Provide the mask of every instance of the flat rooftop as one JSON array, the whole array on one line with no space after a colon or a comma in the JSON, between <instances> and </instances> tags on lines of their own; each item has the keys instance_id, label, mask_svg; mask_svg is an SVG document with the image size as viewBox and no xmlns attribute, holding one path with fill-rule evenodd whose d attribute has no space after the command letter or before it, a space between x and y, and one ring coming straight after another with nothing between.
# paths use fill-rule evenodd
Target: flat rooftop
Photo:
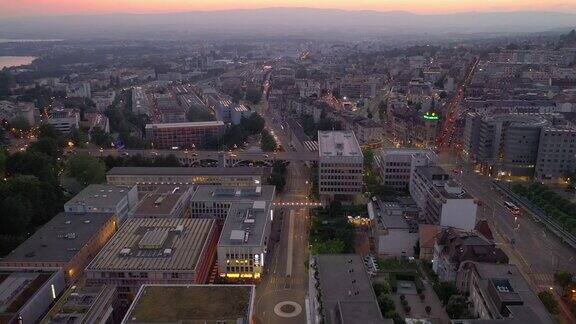
<instances>
[{"instance_id":1,"label":"flat rooftop","mask_svg":"<svg viewBox=\"0 0 576 324\"><path fill-rule=\"evenodd\" d=\"M271 207L271 201L256 200L252 202L237 202L232 204L225 221L218 244L220 246L260 246L265 244L263 235L266 225L269 220Z\"/></svg>"},{"instance_id":2,"label":"flat rooftop","mask_svg":"<svg viewBox=\"0 0 576 324\"><path fill-rule=\"evenodd\" d=\"M215 221L210 219L145 218L130 218L124 224L87 267L87 271L139 270L150 270L195 271L197 263L208 242L210 234L216 226Z\"/></svg>"},{"instance_id":3,"label":"flat rooftop","mask_svg":"<svg viewBox=\"0 0 576 324\"><path fill-rule=\"evenodd\" d=\"M215 201L238 202L245 202L257 200L261 200L270 202L275 198L275 186L269 185L242 187L228 187L209 185L199 185L193 195L190 201Z\"/></svg>"},{"instance_id":4,"label":"flat rooftop","mask_svg":"<svg viewBox=\"0 0 576 324\"><path fill-rule=\"evenodd\" d=\"M73 285L64 293L41 321L40 324L77 324L92 323L104 311L111 307L116 293L116 286L112 285L102 285L89 287Z\"/></svg>"},{"instance_id":5,"label":"flat rooftop","mask_svg":"<svg viewBox=\"0 0 576 324\"><path fill-rule=\"evenodd\" d=\"M358 157L362 158L362 151L356 138L353 131L319 131L318 135L319 153L321 157L341 156L350 157Z\"/></svg>"},{"instance_id":6,"label":"flat rooftop","mask_svg":"<svg viewBox=\"0 0 576 324\"><path fill-rule=\"evenodd\" d=\"M127 194L132 189L128 187L100 184L91 184L84 189L66 203L68 205L77 204L89 206L101 207L116 206Z\"/></svg>"},{"instance_id":7,"label":"flat rooftop","mask_svg":"<svg viewBox=\"0 0 576 324\"><path fill-rule=\"evenodd\" d=\"M56 273L56 270L52 271L40 271L36 270L32 271L22 270L0 270L0 323L7 323L16 316L19 310L32 298L36 296L37 291L41 289L44 284Z\"/></svg>"},{"instance_id":8,"label":"flat rooftop","mask_svg":"<svg viewBox=\"0 0 576 324\"><path fill-rule=\"evenodd\" d=\"M13 262L17 261L26 262L69 262L92 238L114 215L113 213L67 213L61 212L54 217L14 250L7 255L0 261L0 265L4 262Z\"/></svg>"},{"instance_id":9,"label":"flat rooftop","mask_svg":"<svg viewBox=\"0 0 576 324\"><path fill-rule=\"evenodd\" d=\"M322 254L315 257L317 269L320 277L325 322L329 324L341 323L335 312L337 306L344 311L341 316L343 323L384 323L372 286L364 265L363 261L359 255L353 254Z\"/></svg>"},{"instance_id":10,"label":"flat rooftop","mask_svg":"<svg viewBox=\"0 0 576 324\"><path fill-rule=\"evenodd\" d=\"M239 167L215 167L211 168L203 167L114 167L106 174L113 176L122 176L131 175L136 176L140 175L163 176L168 176L172 175L177 176L211 176L215 175L230 176L236 175L243 176L241 175L252 176L262 176L267 170L267 168Z\"/></svg>"},{"instance_id":11,"label":"flat rooftop","mask_svg":"<svg viewBox=\"0 0 576 324\"><path fill-rule=\"evenodd\" d=\"M204 121L202 122L191 122L173 123L151 124L146 124L145 129L170 128L182 128L205 127L213 127L224 126L224 123L221 121Z\"/></svg>"},{"instance_id":12,"label":"flat rooftop","mask_svg":"<svg viewBox=\"0 0 576 324\"><path fill-rule=\"evenodd\" d=\"M254 285L143 285L127 313L122 323L126 324L149 323L216 323L247 324L251 322L255 290Z\"/></svg>"},{"instance_id":13,"label":"flat rooftop","mask_svg":"<svg viewBox=\"0 0 576 324\"><path fill-rule=\"evenodd\" d=\"M160 185L158 189L152 193L150 193L141 199L132 217L156 217L160 216L169 217L177 206L180 204L186 204L191 194L191 186L185 185Z\"/></svg>"}]
</instances>

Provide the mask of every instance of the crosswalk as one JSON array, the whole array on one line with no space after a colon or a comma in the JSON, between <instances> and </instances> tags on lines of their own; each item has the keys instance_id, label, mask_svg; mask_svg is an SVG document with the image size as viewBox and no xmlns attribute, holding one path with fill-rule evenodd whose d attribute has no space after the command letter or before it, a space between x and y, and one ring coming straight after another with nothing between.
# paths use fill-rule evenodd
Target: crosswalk
<instances>
[{"instance_id":1,"label":"crosswalk","mask_svg":"<svg viewBox=\"0 0 576 324\"><path fill-rule=\"evenodd\" d=\"M538 286L545 287L549 287L554 285L554 275L549 273L533 273L530 275L534 283Z\"/></svg>"},{"instance_id":2,"label":"crosswalk","mask_svg":"<svg viewBox=\"0 0 576 324\"><path fill-rule=\"evenodd\" d=\"M280 289L288 289L299 290L306 289L307 282L306 282L305 278L301 277L290 277L274 276L269 279L268 284L273 290Z\"/></svg>"}]
</instances>

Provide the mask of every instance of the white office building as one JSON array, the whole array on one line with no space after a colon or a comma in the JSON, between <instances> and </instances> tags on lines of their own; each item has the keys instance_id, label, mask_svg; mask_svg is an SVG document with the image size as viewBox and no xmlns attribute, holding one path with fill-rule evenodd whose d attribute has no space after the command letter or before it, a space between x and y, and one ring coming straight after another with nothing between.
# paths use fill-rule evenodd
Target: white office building
<instances>
[{"instance_id":1,"label":"white office building","mask_svg":"<svg viewBox=\"0 0 576 324\"><path fill-rule=\"evenodd\" d=\"M400 190L407 189L409 186L411 175L415 167L431 165L437 161L437 156L433 151L425 149L383 149L377 153L374 158L377 171L384 186Z\"/></svg>"},{"instance_id":2,"label":"white office building","mask_svg":"<svg viewBox=\"0 0 576 324\"><path fill-rule=\"evenodd\" d=\"M476 222L477 206L472 197L441 168L437 166L421 166L414 169L409 188L411 196L415 200L417 205L423 210L422 217L427 223L439 225L443 227L451 227L463 230L470 230L474 229Z\"/></svg>"},{"instance_id":3,"label":"white office building","mask_svg":"<svg viewBox=\"0 0 576 324\"><path fill-rule=\"evenodd\" d=\"M363 154L353 131L318 131L319 157L319 192L321 196L328 197L332 197L342 195L354 195L362 193L363 185Z\"/></svg>"}]
</instances>

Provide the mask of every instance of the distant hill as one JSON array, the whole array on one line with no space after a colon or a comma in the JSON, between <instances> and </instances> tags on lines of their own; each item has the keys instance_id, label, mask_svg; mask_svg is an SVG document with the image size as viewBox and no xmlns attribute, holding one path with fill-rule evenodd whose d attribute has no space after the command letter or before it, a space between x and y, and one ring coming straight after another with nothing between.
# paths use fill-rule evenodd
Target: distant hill
<instances>
[{"instance_id":1,"label":"distant hill","mask_svg":"<svg viewBox=\"0 0 576 324\"><path fill-rule=\"evenodd\" d=\"M202 11L162 14L123 14L34 17L13 19L7 18L0 19L0 37L23 37L35 32L44 36L63 37L67 35L108 33L113 30L120 33L184 31L200 33L206 31L213 32L256 33L260 32L273 33L296 33L306 31L342 31L352 33L372 32L385 33L416 33L420 32L435 33L457 32L462 33L503 33L536 32L559 28L576 28L576 14L553 12L503 12L481 13L476 12L435 15L422 15L405 12L351 11L331 9L291 8L267 8L265 9L209 11Z\"/></svg>"}]
</instances>

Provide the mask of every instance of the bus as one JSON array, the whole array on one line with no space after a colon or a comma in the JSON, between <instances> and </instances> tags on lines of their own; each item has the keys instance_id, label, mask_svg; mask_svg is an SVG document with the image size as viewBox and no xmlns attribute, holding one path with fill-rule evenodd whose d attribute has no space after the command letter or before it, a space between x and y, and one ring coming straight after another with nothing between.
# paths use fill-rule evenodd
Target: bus
<instances>
[{"instance_id":1,"label":"bus","mask_svg":"<svg viewBox=\"0 0 576 324\"><path fill-rule=\"evenodd\" d=\"M510 210L512 214L517 215L521 214L520 213L520 208L516 206L516 205L511 202L507 201L504 202L504 203L506 207Z\"/></svg>"}]
</instances>

